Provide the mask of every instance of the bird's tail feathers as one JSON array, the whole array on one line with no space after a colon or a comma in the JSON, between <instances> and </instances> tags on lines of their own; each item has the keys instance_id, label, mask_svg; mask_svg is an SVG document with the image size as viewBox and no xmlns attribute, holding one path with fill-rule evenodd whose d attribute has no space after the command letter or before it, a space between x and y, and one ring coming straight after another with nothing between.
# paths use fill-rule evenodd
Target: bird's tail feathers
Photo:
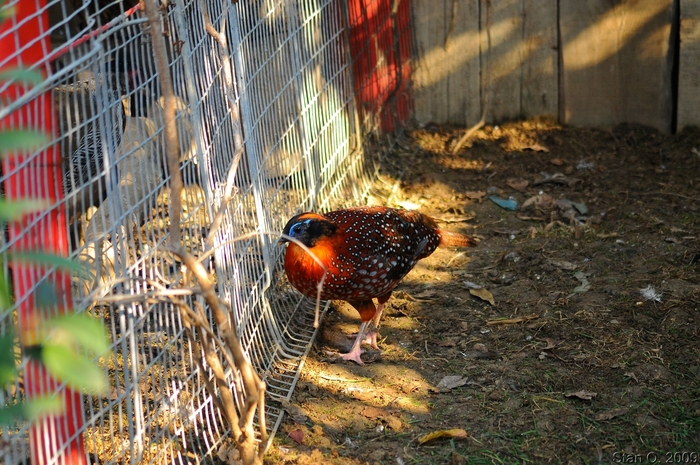
<instances>
[{"instance_id":1,"label":"bird's tail feathers","mask_svg":"<svg viewBox=\"0 0 700 465\"><path fill-rule=\"evenodd\" d=\"M458 233L448 232L450 231L437 230L440 237L440 241L439 246L444 247L454 246L459 247L469 247L476 246L479 241L475 238Z\"/></svg>"}]
</instances>

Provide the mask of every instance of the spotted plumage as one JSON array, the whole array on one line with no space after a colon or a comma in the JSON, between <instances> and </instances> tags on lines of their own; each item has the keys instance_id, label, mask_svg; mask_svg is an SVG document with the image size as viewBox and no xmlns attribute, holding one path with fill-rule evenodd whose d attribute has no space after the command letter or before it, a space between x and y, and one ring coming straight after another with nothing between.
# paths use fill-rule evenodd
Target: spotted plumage
<instances>
[{"instance_id":1,"label":"spotted plumage","mask_svg":"<svg viewBox=\"0 0 700 465\"><path fill-rule=\"evenodd\" d=\"M315 213L303 213L292 218L284 228L283 234L297 240L306 246L323 265L323 267L301 247L292 241L289 245L285 257L285 270L292 285L305 295L314 298L317 294L318 285L324 274L324 266L327 272L321 291L321 298L325 300L337 299L347 301L357 309L363 323L352 351L343 357L361 363L360 346L367 324L374 318L374 327L378 325L384 305L399 282L420 260L432 254L438 246L470 246L475 244L474 240L466 236L440 230L433 219L418 212L384 207L356 207L320 215ZM376 333L371 332L368 339L376 347ZM379 307L374 307L373 298L378 299Z\"/></svg>"}]
</instances>

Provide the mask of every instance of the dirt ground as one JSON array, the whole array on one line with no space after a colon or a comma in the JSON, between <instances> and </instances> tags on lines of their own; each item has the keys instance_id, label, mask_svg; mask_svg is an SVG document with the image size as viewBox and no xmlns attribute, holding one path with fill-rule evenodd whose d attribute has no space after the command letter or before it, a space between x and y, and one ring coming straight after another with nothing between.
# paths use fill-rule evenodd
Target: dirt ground
<instances>
[{"instance_id":1,"label":"dirt ground","mask_svg":"<svg viewBox=\"0 0 700 465\"><path fill-rule=\"evenodd\" d=\"M468 250L440 249L423 261L402 282L387 306L381 330L381 353L367 352L365 367L337 360L338 329L351 334L360 323L357 315L340 302L325 318L323 338L309 356L283 423L265 462L272 464L375 464L552 463L559 464L638 463L700 463L700 131L687 131L672 137L641 126L622 125L610 130L566 128L544 121L530 121L480 129L456 155L450 150L464 130L430 126L410 132L383 164L374 202L419 210L437 218L442 228L480 236L479 246ZM488 197L519 202L516 210L508 210ZM447 430L453 435L423 442L426 434Z\"/></svg>"}]
</instances>

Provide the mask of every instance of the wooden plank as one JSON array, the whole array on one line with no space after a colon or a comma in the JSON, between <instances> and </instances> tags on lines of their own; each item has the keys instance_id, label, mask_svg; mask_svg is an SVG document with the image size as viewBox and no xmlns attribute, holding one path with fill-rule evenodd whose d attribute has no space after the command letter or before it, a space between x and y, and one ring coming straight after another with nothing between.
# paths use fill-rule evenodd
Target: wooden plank
<instances>
[{"instance_id":1,"label":"wooden plank","mask_svg":"<svg viewBox=\"0 0 700 465\"><path fill-rule=\"evenodd\" d=\"M482 62L484 69L482 85L488 96L486 122L495 122L516 119L521 116L522 64L524 53L524 49L522 41L523 21L522 0L500 0L496 2L489 0L481 0L480 17L482 36Z\"/></svg>"},{"instance_id":2,"label":"wooden plank","mask_svg":"<svg viewBox=\"0 0 700 465\"><path fill-rule=\"evenodd\" d=\"M560 27L562 39L564 118L566 123L588 126L609 126L622 122L631 122L645 124L666 132L671 130L672 94L672 66L670 42L673 0L621 0L614 2L607 0L560 0Z\"/></svg>"},{"instance_id":3,"label":"wooden plank","mask_svg":"<svg viewBox=\"0 0 700 465\"><path fill-rule=\"evenodd\" d=\"M414 28L418 55L413 75L415 107L415 115L418 122L424 123L431 122L469 126L475 124L481 117L479 46L479 27L478 0L412 0Z\"/></svg>"},{"instance_id":4,"label":"wooden plank","mask_svg":"<svg viewBox=\"0 0 700 465\"><path fill-rule=\"evenodd\" d=\"M524 117L545 116L557 117L559 104L559 87L558 18L557 3L550 0L523 0L524 21L523 36L523 43L524 55L522 63L522 81L521 112Z\"/></svg>"},{"instance_id":5,"label":"wooden plank","mask_svg":"<svg viewBox=\"0 0 700 465\"><path fill-rule=\"evenodd\" d=\"M557 40L557 3L550 0L500 0L496 2L489 0L481 0L482 60L484 89L489 89L489 108L487 112L487 121L494 122L545 115L556 116L558 112L558 63ZM491 45L490 55L488 51L489 41ZM488 30L490 41L486 35Z\"/></svg>"},{"instance_id":6,"label":"wooden plank","mask_svg":"<svg viewBox=\"0 0 700 465\"><path fill-rule=\"evenodd\" d=\"M684 127L692 125L700 126L700 0L680 0L680 34L679 71L677 121L677 129L681 131Z\"/></svg>"}]
</instances>

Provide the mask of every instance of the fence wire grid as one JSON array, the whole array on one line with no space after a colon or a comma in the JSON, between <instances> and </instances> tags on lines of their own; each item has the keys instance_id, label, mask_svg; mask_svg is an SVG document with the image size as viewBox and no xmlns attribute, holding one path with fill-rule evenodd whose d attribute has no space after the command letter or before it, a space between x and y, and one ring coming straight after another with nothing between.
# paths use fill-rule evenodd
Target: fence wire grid
<instances>
[{"instance_id":1,"label":"fence wire grid","mask_svg":"<svg viewBox=\"0 0 700 465\"><path fill-rule=\"evenodd\" d=\"M211 373L197 368L202 352L188 340L180 313L166 294L189 288L183 280L182 263L165 247L170 239L169 178L164 150L163 100L145 15L136 1L72 0L21 0L28 14L7 17L0 33L1 44L15 44L0 55L0 69L18 64L45 72L45 81L33 86L10 81L0 83L3 101L0 113L0 129L40 129L52 136L43 148L15 160L3 160L0 184L7 199L27 197L49 199L50 207L8 227L0 240L0 254L35 247L63 253L81 263L88 272L65 277L54 268L2 262L5 277L14 291L15 304L0 315L0 330L5 332L31 315L47 317L65 307L100 318L108 330L112 354L99 361L111 388L105 397L74 393L45 376L34 382L48 386L55 396L74 397L72 416L82 418L82 428L55 439L59 452L41 461L66 464L63 441L83 441L87 463L214 463L230 432L204 386ZM411 42L408 0L281 0L277 1L171 0L161 6L171 74L177 97L178 154L185 187L182 194L182 244L192 255L202 256L253 365L268 386L267 426L274 434L283 414L274 401L290 397L314 335L314 306L288 285L281 265L282 251L276 236L290 217L305 210L325 211L362 202L378 170L381 154L405 127L411 115L410 78ZM6 464L30 464L30 425L1 428L0 455ZM20 402L28 396L22 377L0 391L5 406ZM47 282L57 289L51 303L36 310L39 292ZM32 22L38 24L38 34L27 45L17 40L18 32ZM178 294L189 306L204 304L196 289ZM205 27L207 21L226 36L226 47L215 40ZM31 369L27 356L21 356L20 370ZM17 8L21 1L7 2L3 8ZM42 52L34 58L27 52L38 47ZM56 434L47 423L45 434Z\"/></svg>"}]
</instances>

